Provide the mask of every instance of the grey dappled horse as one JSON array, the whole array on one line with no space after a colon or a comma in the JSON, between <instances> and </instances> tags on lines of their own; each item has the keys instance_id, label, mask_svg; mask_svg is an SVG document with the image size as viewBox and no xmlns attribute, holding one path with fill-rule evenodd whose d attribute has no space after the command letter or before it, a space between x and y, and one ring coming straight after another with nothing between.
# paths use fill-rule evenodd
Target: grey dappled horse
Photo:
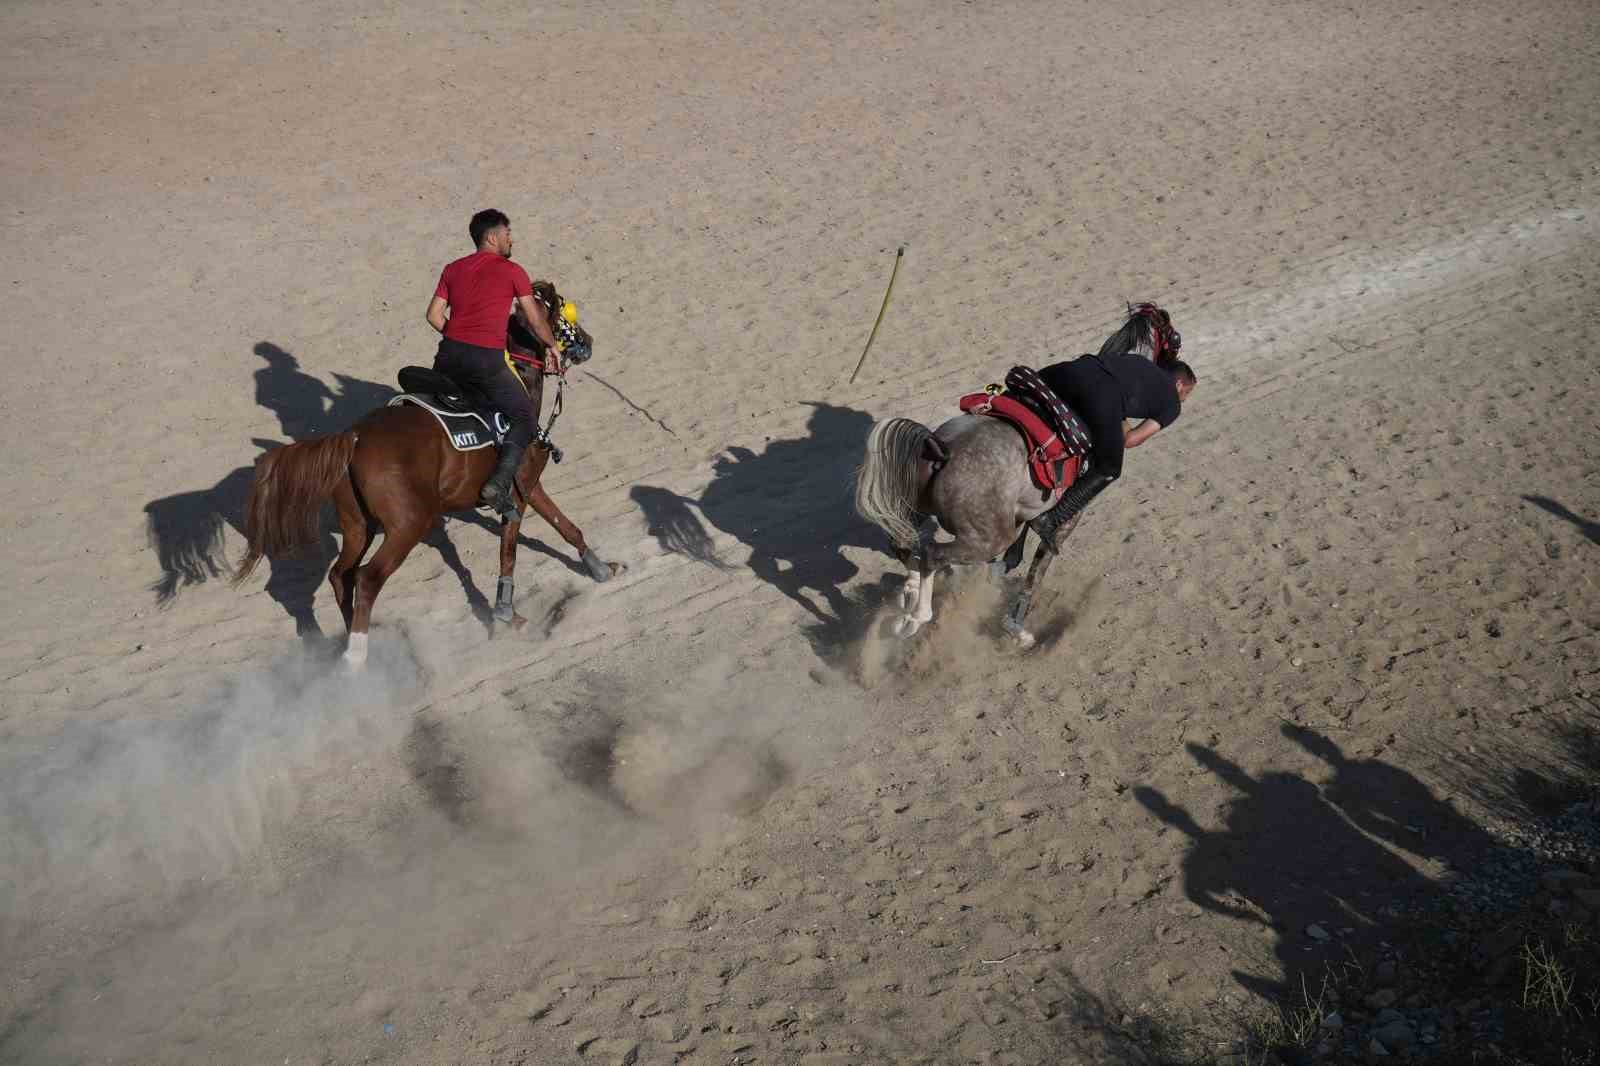
<instances>
[{"instance_id":1,"label":"grey dappled horse","mask_svg":"<svg viewBox=\"0 0 1600 1066\"><path fill-rule=\"evenodd\" d=\"M962 413L932 430L910 419L894 418L876 424L868 437L864 462L857 476L855 509L888 534L901 561L912 568L901 596L901 612L894 625L897 636L910 636L932 619L933 574L942 567L988 563L996 559L1023 534L1026 523L1055 505L1063 489L1047 496L1031 479L1025 438L1013 425L996 417ZM1051 543L1040 542L1023 585L1004 620L1005 628L1026 648L1035 640L1023 624L1035 589L1061 545L1075 527L1081 514L1062 524ZM1099 354L1152 356L1155 350L1153 317L1136 312L1102 345ZM923 533L928 515L955 539L941 542Z\"/></svg>"}]
</instances>

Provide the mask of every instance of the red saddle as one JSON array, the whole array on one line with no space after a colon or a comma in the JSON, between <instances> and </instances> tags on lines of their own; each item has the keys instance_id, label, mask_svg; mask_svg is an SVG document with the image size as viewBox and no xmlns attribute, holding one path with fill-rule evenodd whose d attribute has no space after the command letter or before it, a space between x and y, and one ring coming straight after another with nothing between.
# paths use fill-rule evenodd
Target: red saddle
<instances>
[{"instance_id":1,"label":"red saddle","mask_svg":"<svg viewBox=\"0 0 1600 1066\"><path fill-rule=\"evenodd\" d=\"M1082 467L1082 456L1072 448L1029 406L1007 395L984 392L963 396L958 403L963 412L1000 418L1012 424L1022 433L1029 447L1028 461L1032 478L1041 490L1053 494L1064 490L1074 482Z\"/></svg>"}]
</instances>

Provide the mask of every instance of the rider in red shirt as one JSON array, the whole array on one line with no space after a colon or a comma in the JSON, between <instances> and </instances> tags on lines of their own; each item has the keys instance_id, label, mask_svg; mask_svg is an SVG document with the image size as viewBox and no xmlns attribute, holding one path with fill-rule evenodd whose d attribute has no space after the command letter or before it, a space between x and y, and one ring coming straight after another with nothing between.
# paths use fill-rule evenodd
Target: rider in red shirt
<instances>
[{"instance_id":1,"label":"rider in red shirt","mask_svg":"<svg viewBox=\"0 0 1600 1066\"><path fill-rule=\"evenodd\" d=\"M475 213L468 228L477 250L473 254L449 263L443 270L426 315L428 323L442 335L433 367L468 390L483 395L511 423L494 470L481 492L481 502L509 521L517 514L512 482L535 430L535 416L529 394L508 363L506 353L508 310L514 309L516 315L546 348L546 371L560 372L560 357L544 306L534 299L528 273L510 259L513 245L509 219L501 211L490 209Z\"/></svg>"}]
</instances>

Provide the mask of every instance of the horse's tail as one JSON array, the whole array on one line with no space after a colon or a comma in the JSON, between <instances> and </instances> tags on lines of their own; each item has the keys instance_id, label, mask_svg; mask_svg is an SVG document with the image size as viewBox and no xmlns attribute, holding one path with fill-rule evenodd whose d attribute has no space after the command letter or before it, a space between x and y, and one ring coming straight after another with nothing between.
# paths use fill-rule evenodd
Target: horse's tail
<instances>
[{"instance_id":1,"label":"horse's tail","mask_svg":"<svg viewBox=\"0 0 1600 1066\"><path fill-rule=\"evenodd\" d=\"M946 450L927 427L913 420L894 418L876 424L868 437L864 461L856 477L855 508L861 516L884 530L898 548L913 549L918 542L916 503L931 473L931 465L948 457Z\"/></svg>"},{"instance_id":2,"label":"horse's tail","mask_svg":"<svg viewBox=\"0 0 1600 1066\"><path fill-rule=\"evenodd\" d=\"M357 433L352 430L278 447L259 457L245 508L245 533L248 550L231 580L237 585L247 579L263 557L277 558L314 543L320 529L322 504L330 497L342 478L347 476L357 442Z\"/></svg>"}]
</instances>

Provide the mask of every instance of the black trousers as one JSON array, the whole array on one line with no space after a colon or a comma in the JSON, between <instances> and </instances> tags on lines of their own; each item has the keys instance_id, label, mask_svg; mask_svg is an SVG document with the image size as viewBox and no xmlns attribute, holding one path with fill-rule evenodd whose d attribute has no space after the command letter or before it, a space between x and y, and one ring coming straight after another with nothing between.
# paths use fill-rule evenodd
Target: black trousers
<instances>
[{"instance_id":1,"label":"black trousers","mask_svg":"<svg viewBox=\"0 0 1600 1066\"><path fill-rule=\"evenodd\" d=\"M531 443L536 427L536 415L529 394L507 363L504 351L467 344L448 338L442 338L434 362L434 369L450 378L464 389L481 397L505 416L510 425L505 444L525 448Z\"/></svg>"}]
</instances>

